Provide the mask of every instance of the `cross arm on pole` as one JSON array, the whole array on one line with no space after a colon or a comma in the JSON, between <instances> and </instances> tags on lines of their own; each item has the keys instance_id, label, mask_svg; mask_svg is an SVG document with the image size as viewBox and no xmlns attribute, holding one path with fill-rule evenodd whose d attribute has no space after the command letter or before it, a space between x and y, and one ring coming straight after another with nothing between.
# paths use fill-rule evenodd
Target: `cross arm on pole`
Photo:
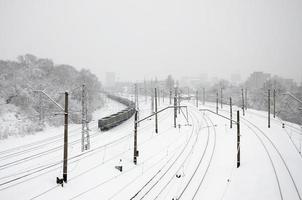
<instances>
[{"instance_id":1,"label":"cross arm on pole","mask_svg":"<svg viewBox=\"0 0 302 200\"><path fill-rule=\"evenodd\" d=\"M217 115L228 120L230 120L235 123L237 124L237 121L234 120L220 114L218 114L215 112L211 110L207 109L199 109L199 111L207 111Z\"/></svg>"},{"instance_id":2,"label":"cross arm on pole","mask_svg":"<svg viewBox=\"0 0 302 200\"><path fill-rule=\"evenodd\" d=\"M41 92L42 93L51 101L59 108L64 112L65 112L65 109L53 99L43 90L34 90L34 92Z\"/></svg>"},{"instance_id":3,"label":"cross arm on pole","mask_svg":"<svg viewBox=\"0 0 302 200\"><path fill-rule=\"evenodd\" d=\"M169 106L167 107L162 109L158 111L157 112L150 115L144 118L137 121L137 123L139 123L155 115L156 114L157 114L165 110L170 108L174 108L174 106ZM185 108L188 106L177 106L175 107L180 108L185 107Z\"/></svg>"}]
</instances>

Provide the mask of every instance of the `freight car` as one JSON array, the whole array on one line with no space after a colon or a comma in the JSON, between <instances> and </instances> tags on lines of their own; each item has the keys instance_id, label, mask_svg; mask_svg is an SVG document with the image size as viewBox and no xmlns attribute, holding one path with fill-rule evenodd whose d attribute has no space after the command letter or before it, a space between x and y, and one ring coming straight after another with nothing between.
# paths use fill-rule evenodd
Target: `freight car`
<instances>
[{"instance_id":1,"label":"freight car","mask_svg":"<svg viewBox=\"0 0 302 200\"><path fill-rule=\"evenodd\" d=\"M103 118L98 120L98 127L101 131L105 131L110 129L120 124L128 119L132 117L132 116L135 112L135 103L127 99L113 95L108 94L107 96L112 99L127 106L127 108L119 112Z\"/></svg>"}]
</instances>

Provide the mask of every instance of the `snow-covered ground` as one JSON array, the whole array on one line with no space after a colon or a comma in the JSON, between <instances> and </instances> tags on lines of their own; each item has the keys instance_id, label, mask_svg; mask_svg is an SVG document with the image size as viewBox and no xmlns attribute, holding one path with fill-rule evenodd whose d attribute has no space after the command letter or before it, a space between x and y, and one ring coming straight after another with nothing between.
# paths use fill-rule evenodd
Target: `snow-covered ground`
<instances>
[{"instance_id":1,"label":"snow-covered ground","mask_svg":"<svg viewBox=\"0 0 302 200\"><path fill-rule=\"evenodd\" d=\"M91 149L81 154L80 147L81 127L77 125L70 125L69 140L68 183L62 187L55 184L56 177L62 177L62 145L63 127L49 129L45 132L20 138L11 138L0 142L0 199L174 199L228 199L232 200L253 199L286 199L290 200L301 199L302 193L302 158L300 153L301 135L301 128L294 124L286 123L283 129L280 120L272 118L271 129L267 128L266 113L248 109L245 116L241 116L241 166L236 168L237 141L236 124L230 129L228 120L206 111L199 111L195 106L195 102L183 101L181 105L186 105L188 109L189 125L187 121L185 108L177 117L177 129L173 125L173 109L169 109L159 114L159 134L154 133L154 117L139 124L138 131L138 144L139 156L137 165L133 165L133 117L119 126L105 132L100 132L97 128L97 119L122 109L122 105L109 100L104 108L94 114L94 120L90 123ZM140 119L150 114L151 103L149 98L140 97ZM199 110L204 108L215 110L214 104L208 103L204 106L199 103ZM225 116L229 116L229 107L225 104L223 109L218 112ZM159 109L169 105L169 99L161 99ZM114 166L123 166L123 172L118 171ZM233 119L236 115L234 106Z\"/></svg>"}]
</instances>

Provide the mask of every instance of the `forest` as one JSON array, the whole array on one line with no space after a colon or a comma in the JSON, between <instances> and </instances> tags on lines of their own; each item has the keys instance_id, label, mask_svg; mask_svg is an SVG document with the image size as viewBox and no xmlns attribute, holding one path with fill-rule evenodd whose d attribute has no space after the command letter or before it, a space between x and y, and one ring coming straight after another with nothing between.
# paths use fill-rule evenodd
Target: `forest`
<instances>
[{"instance_id":1,"label":"forest","mask_svg":"<svg viewBox=\"0 0 302 200\"><path fill-rule=\"evenodd\" d=\"M69 99L70 121L73 123L81 123L81 102L82 94L81 85L85 84L88 106L88 116L89 120L93 111L102 106L103 102L100 93L102 86L97 77L88 70L84 69L79 71L72 66L63 64L57 65L50 59L44 58L39 58L30 54L17 56L17 61L4 60L0 60L0 138L6 138L11 135L21 135L32 134L43 129L47 125L57 126L63 124L63 117L55 104L38 90L42 90L62 106L64 106L64 92L69 91Z\"/></svg>"}]
</instances>

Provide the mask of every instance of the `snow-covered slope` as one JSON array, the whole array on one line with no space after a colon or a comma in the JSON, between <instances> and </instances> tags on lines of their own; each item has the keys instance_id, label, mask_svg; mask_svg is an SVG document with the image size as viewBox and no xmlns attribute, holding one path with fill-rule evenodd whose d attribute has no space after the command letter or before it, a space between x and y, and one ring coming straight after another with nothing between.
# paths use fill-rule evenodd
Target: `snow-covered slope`
<instances>
[{"instance_id":1,"label":"snow-covered slope","mask_svg":"<svg viewBox=\"0 0 302 200\"><path fill-rule=\"evenodd\" d=\"M186 105L188 109L189 125L186 120L186 112L184 108L177 118L177 128L173 127L173 109L169 109L159 114L159 134L154 133L154 117L139 124L138 131L138 144L139 156L137 165L133 165L133 118L107 132L98 132L96 120L91 122L91 150L81 153L79 144L81 133L80 126L70 126L70 137L68 169L68 183L62 187L55 184L55 179L62 176L62 129L54 129L37 136L29 136L22 138L14 138L0 142L0 199L174 199L264 199L301 199L302 191L302 158L299 152L299 142L301 142L301 131L299 126L287 123L283 129L280 120L272 120L271 128L267 129L266 113L247 109L246 115L241 117L241 166L236 169L237 140L235 123L232 129L229 128L229 121L209 112L197 110L194 102L183 101L181 105ZM142 97L140 101L140 119L150 114L150 101ZM107 110L114 109L122 109L116 103L109 101L106 108L99 113L95 113L94 119L98 119L104 114L112 114ZM229 108L225 105L223 110L219 110L220 115L229 116ZM213 105L208 102L205 106L199 105L199 109L205 108L214 110ZM160 109L168 106L168 99L160 103ZM114 166L123 166L123 172L118 171Z\"/></svg>"}]
</instances>

